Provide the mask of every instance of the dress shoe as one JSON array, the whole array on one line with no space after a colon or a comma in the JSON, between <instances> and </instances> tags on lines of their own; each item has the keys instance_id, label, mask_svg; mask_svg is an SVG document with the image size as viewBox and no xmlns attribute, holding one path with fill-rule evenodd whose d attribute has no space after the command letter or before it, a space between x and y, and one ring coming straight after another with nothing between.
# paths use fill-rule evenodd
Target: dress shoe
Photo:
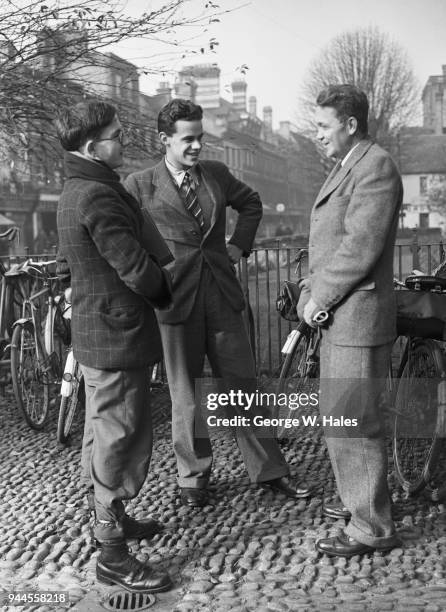
<instances>
[{"instance_id":1,"label":"dress shoe","mask_svg":"<svg viewBox=\"0 0 446 612\"><path fill-rule=\"evenodd\" d=\"M182 504L191 507L202 507L208 504L208 494L205 489L191 488L181 488L180 497Z\"/></svg>"},{"instance_id":2,"label":"dress shoe","mask_svg":"<svg viewBox=\"0 0 446 612\"><path fill-rule=\"evenodd\" d=\"M102 552L98 559L96 567L96 575L99 582L108 585L117 585L131 592L152 593L160 592L168 590L172 585L169 575L165 572L155 570L148 565L143 564L134 557L128 553L127 547L123 540L121 543L113 544L101 542Z\"/></svg>"},{"instance_id":3,"label":"dress shoe","mask_svg":"<svg viewBox=\"0 0 446 612\"><path fill-rule=\"evenodd\" d=\"M327 517L338 519L351 520L351 514L349 510L343 505L341 501L337 502L339 503L333 502L335 503L324 503L322 510L322 514Z\"/></svg>"},{"instance_id":4,"label":"dress shoe","mask_svg":"<svg viewBox=\"0 0 446 612\"><path fill-rule=\"evenodd\" d=\"M299 499L303 498L307 498L311 496L311 490L307 486L303 485L294 488L290 484L288 478L284 477L274 479L265 481L259 483L261 487L273 490L274 492L281 493L291 498Z\"/></svg>"},{"instance_id":5,"label":"dress shoe","mask_svg":"<svg viewBox=\"0 0 446 612\"><path fill-rule=\"evenodd\" d=\"M391 550L394 546L379 549L363 544L348 536L343 531L337 536L318 540L316 543L316 549L320 552L332 556L337 556L349 558L357 555L361 555L374 552L376 550L383 552Z\"/></svg>"}]
</instances>

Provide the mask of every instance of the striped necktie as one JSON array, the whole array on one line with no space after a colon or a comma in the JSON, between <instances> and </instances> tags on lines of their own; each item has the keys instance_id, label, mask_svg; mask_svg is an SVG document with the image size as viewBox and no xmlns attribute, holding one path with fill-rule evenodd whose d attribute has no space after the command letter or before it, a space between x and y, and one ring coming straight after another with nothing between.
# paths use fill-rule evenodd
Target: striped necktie
<instances>
[{"instance_id":1,"label":"striped necktie","mask_svg":"<svg viewBox=\"0 0 446 612\"><path fill-rule=\"evenodd\" d=\"M198 201L194 180L190 173L186 171L180 188L180 192L182 196L185 208L195 217L201 229L204 227L204 219L203 212Z\"/></svg>"}]
</instances>

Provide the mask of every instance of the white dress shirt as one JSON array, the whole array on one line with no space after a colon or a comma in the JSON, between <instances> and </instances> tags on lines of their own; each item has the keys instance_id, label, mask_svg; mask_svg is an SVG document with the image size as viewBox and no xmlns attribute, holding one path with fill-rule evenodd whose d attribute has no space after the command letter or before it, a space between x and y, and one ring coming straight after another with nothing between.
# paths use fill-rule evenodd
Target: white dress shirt
<instances>
[{"instance_id":1,"label":"white dress shirt","mask_svg":"<svg viewBox=\"0 0 446 612\"><path fill-rule=\"evenodd\" d=\"M165 163L168 170L175 182L178 186L180 188L183 182L186 171L190 174L194 181L196 186L199 183L197 173L194 166L190 169L186 170L177 168L165 157Z\"/></svg>"}]
</instances>

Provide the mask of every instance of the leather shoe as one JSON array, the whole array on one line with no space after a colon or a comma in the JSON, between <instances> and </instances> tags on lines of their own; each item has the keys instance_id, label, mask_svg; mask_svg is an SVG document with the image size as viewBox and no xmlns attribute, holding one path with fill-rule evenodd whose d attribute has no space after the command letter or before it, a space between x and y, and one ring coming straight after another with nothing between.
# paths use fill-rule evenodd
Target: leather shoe
<instances>
[{"instance_id":1,"label":"leather shoe","mask_svg":"<svg viewBox=\"0 0 446 612\"><path fill-rule=\"evenodd\" d=\"M259 483L262 488L267 488L273 490L274 492L281 493L291 498L299 499L303 498L307 498L311 496L311 490L307 486L303 485L293 488L290 484L288 478L284 477L274 479L265 481Z\"/></svg>"},{"instance_id":2,"label":"leather shoe","mask_svg":"<svg viewBox=\"0 0 446 612\"><path fill-rule=\"evenodd\" d=\"M131 592L154 593L168 590L172 585L170 578L168 574L159 570L155 570L148 565L144 565L135 558L127 553L120 559L111 561L103 559L101 554L97 562L96 569L96 575L99 582L108 585L117 585Z\"/></svg>"},{"instance_id":3,"label":"leather shoe","mask_svg":"<svg viewBox=\"0 0 446 612\"><path fill-rule=\"evenodd\" d=\"M181 488L180 497L182 504L191 507L202 507L208 504L208 495L206 489L190 488Z\"/></svg>"},{"instance_id":4,"label":"leather shoe","mask_svg":"<svg viewBox=\"0 0 446 612\"><path fill-rule=\"evenodd\" d=\"M393 548L393 546L378 549L361 543L350 537L342 531L338 536L318 540L316 543L316 549L320 552L332 556L338 556L348 558L352 557L356 555L361 555L374 552L376 550L383 552L387 552Z\"/></svg>"},{"instance_id":5,"label":"leather shoe","mask_svg":"<svg viewBox=\"0 0 446 612\"><path fill-rule=\"evenodd\" d=\"M349 510L339 501L338 503L324 503L322 510L322 515L328 517L336 519L340 519L349 520L351 519L351 514Z\"/></svg>"}]
</instances>

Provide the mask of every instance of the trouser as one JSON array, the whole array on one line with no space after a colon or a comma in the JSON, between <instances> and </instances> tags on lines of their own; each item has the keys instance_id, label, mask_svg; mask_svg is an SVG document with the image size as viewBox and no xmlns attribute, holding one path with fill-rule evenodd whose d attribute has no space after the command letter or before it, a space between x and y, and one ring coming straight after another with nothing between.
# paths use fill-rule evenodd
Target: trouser
<instances>
[{"instance_id":1,"label":"trouser","mask_svg":"<svg viewBox=\"0 0 446 612\"><path fill-rule=\"evenodd\" d=\"M118 371L102 370L81 365L85 383L86 399L86 413L82 453L83 479L93 484L94 490L96 516L98 520L115 521L121 519L124 512L123 500L134 498L138 493L144 482L150 462L152 447L152 424L149 397L150 385L148 368Z\"/></svg>"},{"instance_id":2,"label":"trouser","mask_svg":"<svg viewBox=\"0 0 446 612\"><path fill-rule=\"evenodd\" d=\"M192 313L185 322L176 325L160 323L166 368L172 404L172 429L173 445L177 462L179 487L203 488L207 485L212 465L212 451L207 432L206 421L196 401L195 390L195 380L202 377L205 357L207 355L215 377L222 379L249 379L246 384L255 387L255 366L251 348L241 313L233 310L219 289L209 268L205 267L202 272L200 283ZM281 477L289 473L288 467L273 436L258 438L253 427L235 427L235 436L251 482L260 482ZM207 433L198 437L197 432ZM242 409L239 415L246 416ZM255 416L252 409L249 416Z\"/></svg>"},{"instance_id":3,"label":"trouser","mask_svg":"<svg viewBox=\"0 0 446 612\"><path fill-rule=\"evenodd\" d=\"M346 533L361 543L378 548L394 545L395 539L395 528L391 516L391 503L387 480L387 453L384 435L384 421L379 400L379 391L388 373L392 344L370 347L354 347L333 345L324 338L321 345L321 376L320 407L321 417L334 416L358 417L359 426L358 431L325 427L326 441L339 493L343 504L352 514Z\"/></svg>"}]
</instances>

